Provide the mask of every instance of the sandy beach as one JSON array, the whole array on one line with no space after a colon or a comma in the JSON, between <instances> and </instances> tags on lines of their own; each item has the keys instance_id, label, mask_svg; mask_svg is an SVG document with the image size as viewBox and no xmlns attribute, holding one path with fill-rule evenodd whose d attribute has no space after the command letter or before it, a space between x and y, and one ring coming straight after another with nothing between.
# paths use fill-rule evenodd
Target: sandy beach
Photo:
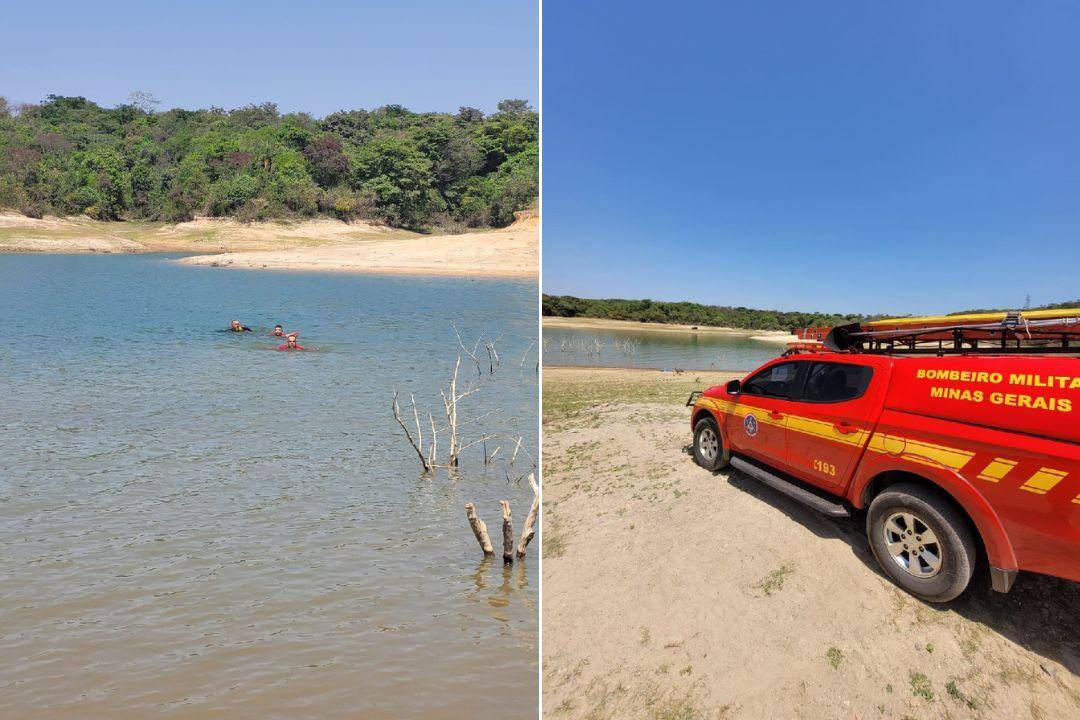
<instances>
[{"instance_id":1,"label":"sandy beach","mask_svg":"<svg viewBox=\"0 0 1080 720\"><path fill-rule=\"evenodd\" d=\"M219 267L467 276L536 277L538 273L539 241L539 220L534 213L524 212L514 224L504 229L448 235L424 235L359 221L348 223L327 219L241 223L231 219L203 218L176 224L137 222L101 222L83 218L53 218L35 219L16 214L0 214L0 252L109 253L134 252L174 252L199 253L178 262Z\"/></svg>"},{"instance_id":2,"label":"sandy beach","mask_svg":"<svg viewBox=\"0 0 1080 720\"><path fill-rule=\"evenodd\" d=\"M769 342L785 343L798 340L797 336L781 331L753 330L711 326L696 326L654 323L648 323L600 318L574 317L574 318L543 316L543 324L544 328L562 328L604 330L624 330L646 332L666 333L745 336L757 340Z\"/></svg>"},{"instance_id":3,"label":"sandy beach","mask_svg":"<svg viewBox=\"0 0 1080 720\"><path fill-rule=\"evenodd\" d=\"M545 717L559 720L619 718L909 718L1071 717L1080 712L1080 654L1074 621L1080 610L1080 585L1044 576L1024 574L1009 595L992 593L982 578L959 600L944 606L927 605L899 590L877 570L859 519L832 521L734 471L709 472L695 465L685 450L691 439L686 394L736 376L729 373L572 368L544 368L544 543L543 703Z\"/></svg>"}]
</instances>

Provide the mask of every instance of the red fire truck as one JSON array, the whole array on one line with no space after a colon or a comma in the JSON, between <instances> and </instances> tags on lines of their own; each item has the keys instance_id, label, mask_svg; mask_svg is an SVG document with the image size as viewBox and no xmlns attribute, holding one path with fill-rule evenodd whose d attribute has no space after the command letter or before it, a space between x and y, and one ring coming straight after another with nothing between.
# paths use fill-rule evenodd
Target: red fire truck
<instances>
[{"instance_id":1,"label":"red fire truck","mask_svg":"<svg viewBox=\"0 0 1080 720\"><path fill-rule=\"evenodd\" d=\"M1080 309L890 320L800 331L802 341L742 379L690 395L695 462L712 471L728 465L825 514L839 518L863 511L869 544L883 571L909 592L928 601L945 602L964 592L979 561L986 560L994 590L1007 593L1021 570L1080 580Z\"/></svg>"}]
</instances>

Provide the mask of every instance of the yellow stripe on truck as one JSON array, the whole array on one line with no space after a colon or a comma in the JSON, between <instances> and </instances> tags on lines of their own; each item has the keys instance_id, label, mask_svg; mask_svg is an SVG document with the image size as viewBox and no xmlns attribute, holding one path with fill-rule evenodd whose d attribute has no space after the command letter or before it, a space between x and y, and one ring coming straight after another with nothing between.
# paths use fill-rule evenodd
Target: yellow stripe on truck
<instances>
[{"instance_id":1,"label":"yellow stripe on truck","mask_svg":"<svg viewBox=\"0 0 1080 720\"><path fill-rule=\"evenodd\" d=\"M835 428L835 423L792 415L787 415L787 427L798 432L833 441L854 446L861 446L866 438L868 432L864 430L855 430L846 434L841 433Z\"/></svg>"},{"instance_id":2,"label":"yellow stripe on truck","mask_svg":"<svg viewBox=\"0 0 1080 720\"><path fill-rule=\"evenodd\" d=\"M988 482L997 483L1011 470L1017 465L1017 462L1003 458L995 458L978 474L978 478Z\"/></svg>"},{"instance_id":3,"label":"yellow stripe on truck","mask_svg":"<svg viewBox=\"0 0 1080 720\"><path fill-rule=\"evenodd\" d=\"M1045 494L1055 487L1069 473L1058 470L1043 467L1033 474L1024 484L1020 486L1020 489L1039 494Z\"/></svg>"},{"instance_id":4,"label":"yellow stripe on truck","mask_svg":"<svg viewBox=\"0 0 1080 720\"><path fill-rule=\"evenodd\" d=\"M918 464L934 467L945 467L958 472L969 463L976 453L906 437L874 432L867 441L866 451L889 455ZM783 421L770 420L766 411L726 401L702 397L697 402L696 407L709 408L741 418L756 410L759 422L770 425L783 425L793 431L856 447L861 446L869 431L859 430L846 434L839 433L832 423L802 416L786 414ZM1020 489L1040 495L1048 493L1069 474L1065 471L1042 467L1021 485ZM983 481L997 483L1004 479L1019 463L1007 458L996 457L976 475ZM1071 501L1080 505L1080 494Z\"/></svg>"}]
</instances>

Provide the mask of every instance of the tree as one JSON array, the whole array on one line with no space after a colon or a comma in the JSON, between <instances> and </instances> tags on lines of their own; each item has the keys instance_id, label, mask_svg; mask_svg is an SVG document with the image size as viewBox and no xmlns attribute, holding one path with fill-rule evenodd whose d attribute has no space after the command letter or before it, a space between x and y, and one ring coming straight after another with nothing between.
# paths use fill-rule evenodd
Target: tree
<instances>
[{"instance_id":1,"label":"tree","mask_svg":"<svg viewBox=\"0 0 1080 720\"><path fill-rule=\"evenodd\" d=\"M477 123L482 122L484 118L484 113L480 110L475 108L464 106L460 106L458 113L458 120L464 123Z\"/></svg>"},{"instance_id":2,"label":"tree","mask_svg":"<svg viewBox=\"0 0 1080 720\"><path fill-rule=\"evenodd\" d=\"M80 96L50 95L42 104L13 107L0 98L0 206L33 215L86 213L104 219L158 219L176 221L211 212L247 219L312 215L321 212L338 218L373 217L397 226L421 229L444 224L482 226L512 222L514 212L536 201L538 117L523 100L503 102L500 112L487 116L476 108L463 107L456 113L416 113L396 104L372 110L343 110L318 121L302 111L281 115L272 102L229 110L218 108L157 110L158 100L141 90L117 107L106 108Z\"/></svg>"},{"instance_id":3,"label":"tree","mask_svg":"<svg viewBox=\"0 0 1080 720\"><path fill-rule=\"evenodd\" d=\"M305 147L303 153L308 162L312 177L320 185L324 187L330 187L337 184L348 175L350 168L349 160L342 151L342 143L340 139L332 135L325 135L314 140Z\"/></svg>"},{"instance_id":4,"label":"tree","mask_svg":"<svg viewBox=\"0 0 1080 720\"><path fill-rule=\"evenodd\" d=\"M378 207L388 220L412 228L421 228L429 205L439 205L430 193L433 181L431 161L412 143L396 137L388 136L373 141L360 148L353 159L355 185L375 191L378 198Z\"/></svg>"},{"instance_id":5,"label":"tree","mask_svg":"<svg viewBox=\"0 0 1080 720\"><path fill-rule=\"evenodd\" d=\"M500 113L513 116L518 115L522 115L531 111L531 108L527 100L519 99L507 99L498 103L497 108Z\"/></svg>"},{"instance_id":6,"label":"tree","mask_svg":"<svg viewBox=\"0 0 1080 720\"><path fill-rule=\"evenodd\" d=\"M129 104L135 108L147 114L154 114L161 101L152 94L147 92L136 90L129 95Z\"/></svg>"}]
</instances>

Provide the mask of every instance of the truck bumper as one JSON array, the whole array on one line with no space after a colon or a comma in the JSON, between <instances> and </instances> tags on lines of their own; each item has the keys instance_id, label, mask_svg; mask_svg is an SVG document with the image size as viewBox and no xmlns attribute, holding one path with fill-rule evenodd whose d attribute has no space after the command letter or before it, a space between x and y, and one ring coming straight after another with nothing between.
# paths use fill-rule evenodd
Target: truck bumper
<instances>
[{"instance_id":1,"label":"truck bumper","mask_svg":"<svg viewBox=\"0 0 1080 720\"><path fill-rule=\"evenodd\" d=\"M1008 570L994 567L990 567L990 573L993 590L1002 593L1008 593L1017 578L1018 570Z\"/></svg>"}]
</instances>

